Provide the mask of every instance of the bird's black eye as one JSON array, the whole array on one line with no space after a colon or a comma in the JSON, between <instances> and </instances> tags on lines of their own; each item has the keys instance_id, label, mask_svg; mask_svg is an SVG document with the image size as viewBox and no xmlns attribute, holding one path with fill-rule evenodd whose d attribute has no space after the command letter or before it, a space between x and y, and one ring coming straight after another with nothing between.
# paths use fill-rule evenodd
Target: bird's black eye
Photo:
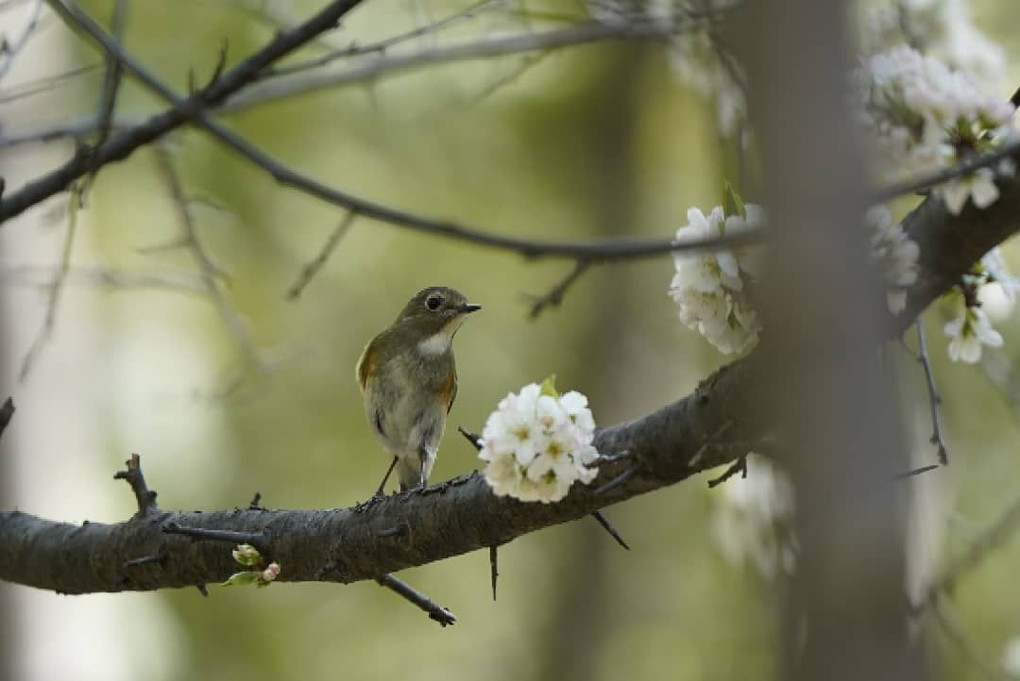
<instances>
[{"instance_id":1,"label":"bird's black eye","mask_svg":"<svg viewBox=\"0 0 1020 681\"><path fill-rule=\"evenodd\" d=\"M441 305L443 300L441 295L435 293L428 296L425 302L425 304L428 310L433 311L438 310Z\"/></svg>"}]
</instances>

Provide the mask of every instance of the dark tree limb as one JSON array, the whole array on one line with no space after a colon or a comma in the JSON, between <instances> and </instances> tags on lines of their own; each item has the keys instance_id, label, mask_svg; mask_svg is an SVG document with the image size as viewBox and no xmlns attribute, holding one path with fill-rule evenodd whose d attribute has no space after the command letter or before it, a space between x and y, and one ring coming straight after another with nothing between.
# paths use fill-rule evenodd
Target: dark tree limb
<instances>
[{"instance_id":1,"label":"dark tree limb","mask_svg":"<svg viewBox=\"0 0 1020 681\"><path fill-rule=\"evenodd\" d=\"M168 521L184 527L247 533L270 533L272 557L286 567L277 581L323 581L349 583L497 545L548 526L576 520L612 504L685 480L693 475L733 461L746 452L723 444L755 442L768 435L772 426L757 408L783 387L766 384L760 354L755 352L707 377L694 393L641 418L597 431L594 444L608 462L627 452L627 457L600 465L600 476L591 486L575 485L566 498L554 504L528 503L493 496L481 475L475 473L434 485L416 494L388 497L363 514L346 509L300 511L239 509L207 512L161 512L113 524L89 523L79 526L46 520L18 511L0 512L0 579L66 593L79 593L185 587L225 580L236 568L223 545L163 534ZM962 274L986 252L1020 228L1020 180L1000 182L1001 199L983 211L968 205L959 216L949 215L938 199L927 199L904 220L909 235L920 243L922 270L917 285L909 291L905 313L890 320L889 338L902 334L927 305L957 282ZM157 554L165 546L165 563L136 568L129 583L123 583L123 564L140 556ZM594 490L633 466L637 471L631 479L598 496ZM406 542L378 538L379 531L403 525L410 527ZM703 447L708 440L721 446Z\"/></svg>"}]
</instances>

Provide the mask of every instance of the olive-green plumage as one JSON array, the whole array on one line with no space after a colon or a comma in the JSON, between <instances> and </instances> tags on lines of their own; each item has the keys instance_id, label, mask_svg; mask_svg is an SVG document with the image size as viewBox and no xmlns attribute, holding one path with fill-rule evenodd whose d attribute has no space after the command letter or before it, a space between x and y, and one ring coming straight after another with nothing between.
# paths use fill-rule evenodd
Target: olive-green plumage
<instances>
[{"instance_id":1,"label":"olive-green plumage","mask_svg":"<svg viewBox=\"0 0 1020 681\"><path fill-rule=\"evenodd\" d=\"M380 443L393 460L402 491L424 485L433 467L448 413L456 396L457 378L452 345L453 338L466 316L481 307L468 302L463 294L448 287L431 287L422 290L409 301L393 324L370 341L361 354L356 369L357 378L363 392L366 418ZM376 495L381 495L386 480L385 476Z\"/></svg>"}]
</instances>

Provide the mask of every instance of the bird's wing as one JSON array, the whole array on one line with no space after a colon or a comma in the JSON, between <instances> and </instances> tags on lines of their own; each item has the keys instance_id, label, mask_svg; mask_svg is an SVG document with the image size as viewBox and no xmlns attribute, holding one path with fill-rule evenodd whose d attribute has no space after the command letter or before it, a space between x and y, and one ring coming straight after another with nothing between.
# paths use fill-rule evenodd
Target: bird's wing
<instances>
[{"instance_id":1,"label":"bird's wing","mask_svg":"<svg viewBox=\"0 0 1020 681\"><path fill-rule=\"evenodd\" d=\"M372 365L372 357L374 350L374 339L366 345L359 358L356 367L356 377L362 391L364 391L370 369Z\"/></svg>"},{"instance_id":2,"label":"bird's wing","mask_svg":"<svg viewBox=\"0 0 1020 681\"><path fill-rule=\"evenodd\" d=\"M448 382L447 390L445 391L448 396L447 409L447 413L449 413L456 398L458 390L458 381L455 369L451 374L451 378Z\"/></svg>"}]
</instances>

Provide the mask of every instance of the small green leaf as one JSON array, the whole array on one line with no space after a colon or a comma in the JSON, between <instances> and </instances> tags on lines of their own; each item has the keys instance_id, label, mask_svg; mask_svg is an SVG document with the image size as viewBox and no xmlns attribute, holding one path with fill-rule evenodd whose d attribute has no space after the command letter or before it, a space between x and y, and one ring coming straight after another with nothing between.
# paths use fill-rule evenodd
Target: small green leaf
<instances>
[{"instance_id":1,"label":"small green leaf","mask_svg":"<svg viewBox=\"0 0 1020 681\"><path fill-rule=\"evenodd\" d=\"M257 571L243 571L232 574L221 586L243 586L258 582L260 577L261 573Z\"/></svg>"},{"instance_id":2,"label":"small green leaf","mask_svg":"<svg viewBox=\"0 0 1020 681\"><path fill-rule=\"evenodd\" d=\"M541 395L546 395L558 400L560 396L555 387L556 374L551 374L541 383Z\"/></svg>"},{"instance_id":3,"label":"small green leaf","mask_svg":"<svg viewBox=\"0 0 1020 681\"><path fill-rule=\"evenodd\" d=\"M724 208L724 215L728 217L733 216L738 216L746 220L747 216L745 207L742 199L739 194L735 191L732 185L727 181L725 185Z\"/></svg>"}]
</instances>

